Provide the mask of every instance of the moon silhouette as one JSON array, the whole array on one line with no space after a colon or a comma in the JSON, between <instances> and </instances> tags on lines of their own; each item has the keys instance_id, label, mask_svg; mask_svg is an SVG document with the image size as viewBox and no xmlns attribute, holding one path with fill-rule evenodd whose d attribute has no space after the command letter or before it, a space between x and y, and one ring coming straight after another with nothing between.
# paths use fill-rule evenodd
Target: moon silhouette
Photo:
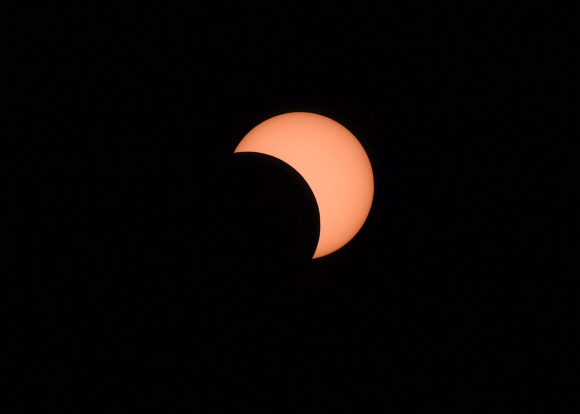
<instances>
[{"instance_id":1,"label":"moon silhouette","mask_svg":"<svg viewBox=\"0 0 580 414\"><path fill-rule=\"evenodd\" d=\"M367 155L360 143L350 131L332 119L317 114L302 112L295 112L276 116L261 123L251 130L239 143L234 153L251 152L266 154L279 159L294 168L306 181L314 194L318 207L320 219L320 235L313 259L328 255L344 246L355 236L363 225L370 211L374 192L374 181L371 165Z\"/></svg>"}]
</instances>

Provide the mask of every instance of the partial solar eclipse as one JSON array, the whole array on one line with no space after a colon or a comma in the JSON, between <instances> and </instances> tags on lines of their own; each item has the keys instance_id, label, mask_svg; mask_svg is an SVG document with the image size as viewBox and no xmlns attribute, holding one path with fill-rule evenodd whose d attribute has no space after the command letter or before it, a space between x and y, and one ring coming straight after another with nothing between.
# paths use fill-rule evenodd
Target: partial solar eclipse
<instances>
[{"instance_id":1,"label":"partial solar eclipse","mask_svg":"<svg viewBox=\"0 0 580 414\"><path fill-rule=\"evenodd\" d=\"M273 117L259 124L248 133L237 146L234 153L249 152L266 154L277 158L291 166L303 177L310 187L317 202L320 219L320 231L318 243L313 258L325 256L341 248L355 236L363 225L370 211L374 192L374 181L371 165L367 155L360 143L350 131L332 119L317 114L302 112L294 112Z\"/></svg>"}]
</instances>

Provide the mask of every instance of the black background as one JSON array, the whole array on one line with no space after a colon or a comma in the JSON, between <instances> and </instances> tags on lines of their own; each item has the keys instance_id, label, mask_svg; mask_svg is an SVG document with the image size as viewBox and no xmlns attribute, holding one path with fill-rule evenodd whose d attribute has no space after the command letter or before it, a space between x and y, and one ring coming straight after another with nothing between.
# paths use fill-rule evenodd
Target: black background
<instances>
[{"instance_id":1,"label":"black background","mask_svg":"<svg viewBox=\"0 0 580 414\"><path fill-rule=\"evenodd\" d=\"M561 241L546 225L555 213L545 198L558 199L560 189L549 177L548 161L553 152L539 142L559 132L546 104L548 49L537 29L546 23L536 10L500 8L395 7L373 10L287 6L230 8L216 5L214 10L136 8L132 11L95 9L28 11L31 24L19 31L13 72L22 82L11 110L11 133L26 143L26 162L15 156L8 168L24 167L16 178L18 210L11 219L19 229L9 253L23 253L10 299L7 337L19 350L8 359L13 407L37 403L101 412L108 406L130 411L137 407L155 407L160 412L197 408L209 413L230 402L239 409L269 404L277 412L317 409L418 411L488 412L493 406L524 407L537 405L539 395L561 390L551 380L566 365L555 350L566 340L566 321L556 318L554 307L570 294L547 276L559 272L547 263ZM327 257L311 260L319 234L318 210L312 192L297 172L277 159L255 154L232 154L238 142L256 125L272 116L297 110L331 117L351 131L366 149L375 174L375 194L368 220L350 244Z\"/></svg>"}]
</instances>

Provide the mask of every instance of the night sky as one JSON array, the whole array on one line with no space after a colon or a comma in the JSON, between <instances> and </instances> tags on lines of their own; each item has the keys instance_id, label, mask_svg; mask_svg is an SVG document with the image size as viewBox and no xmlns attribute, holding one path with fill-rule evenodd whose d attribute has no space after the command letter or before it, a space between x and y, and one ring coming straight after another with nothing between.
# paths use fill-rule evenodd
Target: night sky
<instances>
[{"instance_id":1,"label":"night sky","mask_svg":"<svg viewBox=\"0 0 580 414\"><path fill-rule=\"evenodd\" d=\"M19 282L15 283L9 331L18 351L8 366L15 392L10 401L15 409L32 402L97 412L113 406L125 413L145 406L160 412L219 412L223 404L252 409L267 404L273 413L331 409L341 412L487 412L498 407L524 408L536 404L535 396L551 388L543 383L563 362L553 355L564 323L553 323L553 306L568 296L550 282L546 245L562 243L546 227L553 212L541 193L558 198L558 189L543 173L538 138L555 133L540 105L542 63L531 20L516 10L390 7L380 10L321 10L291 7L220 9L213 11L136 9L129 12L76 9L49 20L38 15L31 31L22 30L23 47L18 61L26 80L12 109L25 120L12 126L14 135L33 139L28 147L19 207L13 221L23 228L12 251L22 254ZM348 128L362 144L374 168L375 192L372 208L363 228L345 247L327 257L311 260L319 235L318 209L311 189L297 172L278 159L256 154L232 154L239 141L257 124L276 115L298 111L323 114Z\"/></svg>"}]
</instances>

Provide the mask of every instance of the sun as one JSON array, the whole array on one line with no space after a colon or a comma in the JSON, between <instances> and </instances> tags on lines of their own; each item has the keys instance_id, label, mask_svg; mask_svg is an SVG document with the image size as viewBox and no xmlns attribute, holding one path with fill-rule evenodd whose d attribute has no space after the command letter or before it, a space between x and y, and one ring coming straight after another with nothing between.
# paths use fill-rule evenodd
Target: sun
<instances>
[{"instance_id":1,"label":"sun","mask_svg":"<svg viewBox=\"0 0 580 414\"><path fill-rule=\"evenodd\" d=\"M313 259L325 256L341 248L351 240L362 227L370 211L374 193L374 182L372 169L368 156L360 143L352 133L334 120L317 114L302 112L295 112L280 115L266 120L251 130L241 141L234 152L252 152L266 154L280 159L296 170L310 186L316 199L320 217L320 232L318 244Z\"/></svg>"}]
</instances>

